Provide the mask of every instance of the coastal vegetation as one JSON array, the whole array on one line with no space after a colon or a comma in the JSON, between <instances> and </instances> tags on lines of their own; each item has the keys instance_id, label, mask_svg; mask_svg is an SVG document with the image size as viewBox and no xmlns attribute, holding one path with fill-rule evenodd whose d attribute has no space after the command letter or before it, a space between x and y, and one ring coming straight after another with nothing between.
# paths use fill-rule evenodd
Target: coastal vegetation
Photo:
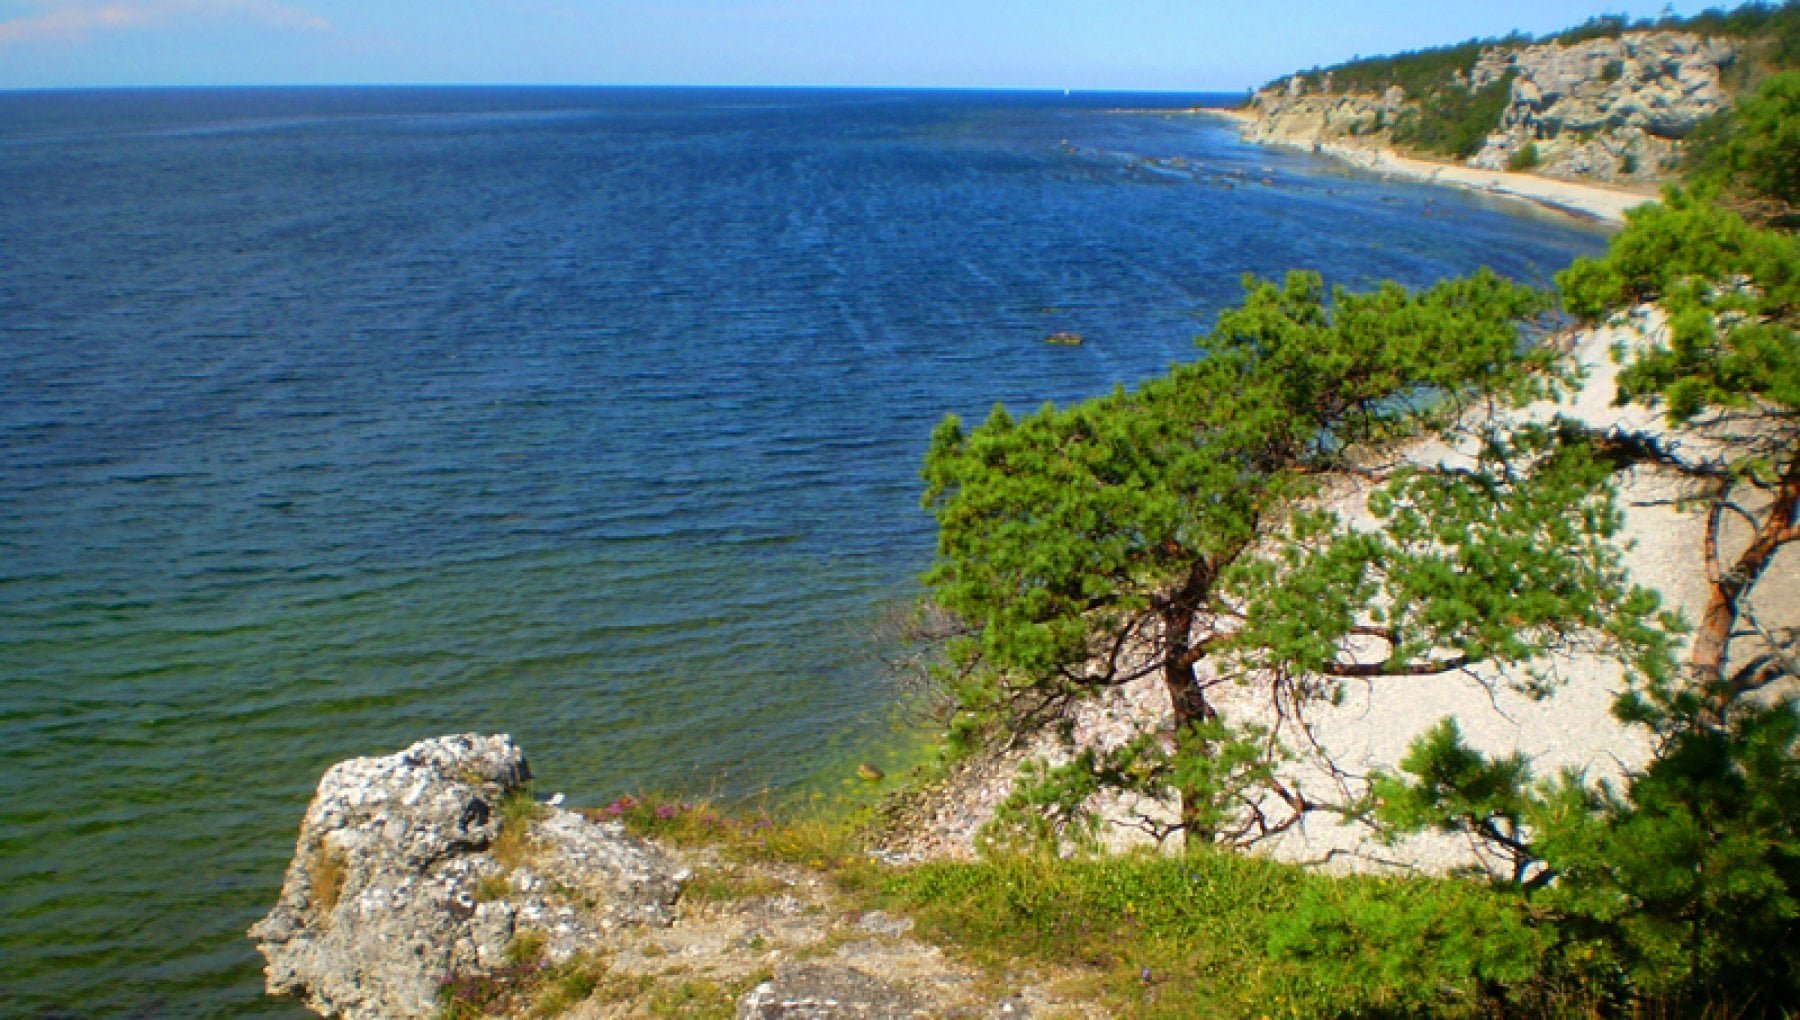
<instances>
[{"instance_id":1,"label":"coastal vegetation","mask_svg":"<svg viewBox=\"0 0 1800 1020\"><path fill-rule=\"evenodd\" d=\"M1687 155L1691 179L1721 194L1736 210L1754 219L1794 227L1800 214L1800 164L1794 157L1800 150L1800 70L1788 70L1771 76L1732 108L1702 125Z\"/></svg>"},{"instance_id":2,"label":"coastal vegetation","mask_svg":"<svg viewBox=\"0 0 1800 1020\"><path fill-rule=\"evenodd\" d=\"M1474 89L1449 84L1427 91L1418 98L1418 104L1396 117L1393 137L1396 144L1463 159L1476 153L1508 104L1512 86L1512 76L1506 75L1488 84Z\"/></svg>"},{"instance_id":3,"label":"coastal vegetation","mask_svg":"<svg viewBox=\"0 0 1800 1020\"><path fill-rule=\"evenodd\" d=\"M1325 293L1315 276L1249 282L1246 298L1201 341L1209 356L1135 390L1016 419L1000 409L974 430L947 420L927 456L928 503L940 519L940 560L926 578L935 607L962 621L942 674L956 702L956 736L973 742L1044 724L1070 703L1144 674L1161 677L1176 708L1174 747L1149 739L1027 776L999 817L1013 849L976 864L933 864L892 880L887 891L949 937L991 954L1018 951L1097 965L1123 1015L1244 1015L1273 1001L1284 1015L1790 1015L1800 1007L1800 789L1796 633L1763 617L1754 594L1778 556L1800 538L1800 248L1790 232L1744 220L1719 195L1756 209L1792 208L1782 170L1797 165L1787 82L1779 75L1741 111L1713 174L1633 212L1603 258L1580 260L1558 277L1557 303L1581 325L1642 323L1652 305L1668 326L1623 349L1616 400L1661 411L1664 429L1597 431L1567 420L1526 427L1489 409L1561 389L1568 376L1553 347L1524 343L1547 298L1481 274L1421 292ZM1533 658L1564 644L1603 649L1628 667L1615 715L1647 735L1652 757L1614 784L1574 772L1539 777L1524 756L1484 756L1447 719L1417 740L1397 772L1376 775L1356 804L1314 804L1280 783L1280 742L1225 717L1210 695L1223 682L1260 685L1303 734L1307 706L1330 701L1346 675L1436 675L1486 660L1511 666L1538 695L1555 697ZM1322 809L1361 819L1394 837L1433 828L1485 843L1505 867L1468 882L1323 878L1227 855ZM1682 503L1704 516L1707 597L1698 621L1675 620L1616 570L1616 475L1649 464L1682 480ZM1089 798L1107 787L1178 790L1187 852L1176 858L1058 859L1078 844ZM1427 435L1478 449L1471 467L1421 468L1393 457L1394 444ZM1333 474L1370 487L1370 521L1352 527L1316 499Z\"/></svg>"},{"instance_id":4,"label":"coastal vegetation","mask_svg":"<svg viewBox=\"0 0 1800 1020\"><path fill-rule=\"evenodd\" d=\"M1800 1L1788 0L1780 4L1748 3L1731 10L1711 9L1690 17L1669 16L1634 20L1618 15L1602 15L1569 29L1537 37L1517 33L1386 55L1358 58L1326 67L1317 67L1297 75L1308 93L1330 92L1380 97L1396 91L1405 108L1391 119L1393 144L1420 153L1461 159L1474 155L1497 127L1512 90L1510 76L1480 81L1475 70L1485 53L1549 44L1567 47L1596 40L1617 39L1628 33L1667 31L1728 39L1738 47L1724 78L1732 91L1749 95L1772 76L1800 68ZM1600 81L1616 82L1625 71L1620 61L1611 61L1599 70ZM1716 123L1698 132L1699 149L1712 149L1708 141L1726 127ZM1284 77L1264 87L1279 91L1289 80Z\"/></svg>"},{"instance_id":5,"label":"coastal vegetation","mask_svg":"<svg viewBox=\"0 0 1800 1020\"><path fill-rule=\"evenodd\" d=\"M1625 582L1609 542L1618 524L1605 464L1556 429L1506 428L1498 417L1468 412L1544 396L1565 384L1548 348L1522 343L1519 324L1544 310L1547 296L1482 273L1413 294L1392 283L1372 293L1326 292L1316 274L1293 273L1282 283L1248 280L1246 299L1200 341L1207 355L1139 388L1015 420L1001 408L972 431L951 417L936 432L923 470L940 531L938 564L925 576L934 605L967 626L947 647L957 735L971 739L1053 718L1073 700L1150 675L1159 677L1174 706L1177 743L1169 754L1153 739L1049 775L1030 794L1058 817L1070 817L1095 776L1150 793L1171 786L1182 793L1180 828L1190 841L1250 843L1291 826L1316 805L1272 778L1266 733L1223 726L1212 692L1231 681L1261 683L1295 726L1346 677L1450 674L1482 662L1523 665L1548 647L1586 641L1607 646L1649 674L1659 669L1655 598ZM1332 476L1368 482L1377 528L1357 528L1309 501ZM1430 433L1470 448L1472 464L1436 471L1393 458L1395 445ZM1272 791L1278 804L1245 792L1244 785Z\"/></svg>"}]
</instances>

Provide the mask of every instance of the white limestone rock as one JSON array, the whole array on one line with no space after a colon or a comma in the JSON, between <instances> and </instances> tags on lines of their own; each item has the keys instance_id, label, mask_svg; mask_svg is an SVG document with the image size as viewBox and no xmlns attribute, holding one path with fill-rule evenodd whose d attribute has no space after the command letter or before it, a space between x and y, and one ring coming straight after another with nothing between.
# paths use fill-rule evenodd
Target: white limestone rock
<instances>
[{"instance_id":1,"label":"white limestone rock","mask_svg":"<svg viewBox=\"0 0 1800 1020\"><path fill-rule=\"evenodd\" d=\"M687 871L659 850L627 836L616 823L598 824L572 812L540 806L506 862L490 852L503 831L502 801L522 790L531 775L524 755L509 737L465 734L418 742L399 754L347 761L328 769L304 818L294 858L273 911L249 930L267 961L267 987L270 994L296 996L321 1015L363 1019L425 1017L437 1013L439 989L454 976L482 973L504 964L508 946L526 931L543 937L547 960L565 960L622 925L667 924Z\"/></svg>"}]
</instances>

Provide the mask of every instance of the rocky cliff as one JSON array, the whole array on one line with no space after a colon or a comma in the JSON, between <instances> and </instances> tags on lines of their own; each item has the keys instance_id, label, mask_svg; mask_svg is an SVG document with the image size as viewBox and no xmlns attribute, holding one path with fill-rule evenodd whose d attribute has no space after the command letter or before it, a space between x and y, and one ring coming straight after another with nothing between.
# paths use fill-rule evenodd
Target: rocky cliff
<instances>
[{"instance_id":1,"label":"rocky cliff","mask_svg":"<svg viewBox=\"0 0 1800 1020\"><path fill-rule=\"evenodd\" d=\"M1705 119L1727 108L1732 100L1724 73L1740 55L1737 42L1673 31L1633 32L1571 44L1504 45L1487 48L1467 73L1457 72L1444 88L1474 92L1503 82L1509 86L1508 101L1469 164L1494 171L1523 165L1547 176L1615 182L1651 182L1670 177L1679 165L1683 140ZM1378 94L1356 94L1335 90L1329 73L1311 84L1300 74L1254 95L1246 136L1255 141L1287 144L1384 147L1394 144L1395 126L1421 109L1421 99L1393 86Z\"/></svg>"},{"instance_id":2,"label":"rocky cliff","mask_svg":"<svg viewBox=\"0 0 1800 1020\"><path fill-rule=\"evenodd\" d=\"M1055 991L1048 977L1017 968L1004 988L911 934L910 920L854 909L819 871L767 857L744 860L714 848L686 849L658 845L629 835L614 811L574 812L529 798L525 757L508 737L465 734L422 741L396 754L348 761L327 771L304 818L294 858L274 909L249 932L266 959L266 988L328 1017L393 1020L498 1015L600 1020L661 1015L734 1015L741 1020L910 1020L920 1017L1104 1016L1098 1008Z\"/></svg>"},{"instance_id":3,"label":"rocky cliff","mask_svg":"<svg viewBox=\"0 0 1800 1020\"><path fill-rule=\"evenodd\" d=\"M535 963L565 963L615 930L632 925L666 926L687 872L662 850L626 836L618 824L599 824L574 813L517 800L530 773L523 754L507 737L466 734L422 741L394 755L350 760L329 769L303 819L295 855L273 911L249 931L266 960L267 988L273 994L299 997L321 1015L375 1019L435 1016L446 986L521 964L516 947L528 935Z\"/></svg>"}]
</instances>

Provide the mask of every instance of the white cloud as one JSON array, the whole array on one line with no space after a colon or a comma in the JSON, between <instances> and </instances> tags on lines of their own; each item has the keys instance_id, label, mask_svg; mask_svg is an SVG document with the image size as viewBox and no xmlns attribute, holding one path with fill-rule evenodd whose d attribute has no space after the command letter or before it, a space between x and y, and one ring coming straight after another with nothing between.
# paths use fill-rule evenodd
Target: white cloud
<instances>
[{"instance_id":1,"label":"white cloud","mask_svg":"<svg viewBox=\"0 0 1800 1020\"><path fill-rule=\"evenodd\" d=\"M160 23L213 19L247 21L281 28L328 31L333 27L327 20L307 10L276 0L130 0L126 2L99 3L80 0L73 2L39 3L40 13L0 21L0 45L43 40L76 40L95 34L129 29Z\"/></svg>"}]
</instances>

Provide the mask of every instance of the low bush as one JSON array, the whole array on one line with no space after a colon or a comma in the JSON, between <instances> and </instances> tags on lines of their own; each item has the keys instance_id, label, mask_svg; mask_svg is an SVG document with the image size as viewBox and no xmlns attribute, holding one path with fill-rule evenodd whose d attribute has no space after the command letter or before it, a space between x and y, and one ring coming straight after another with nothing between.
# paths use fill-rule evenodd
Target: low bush
<instances>
[{"instance_id":1,"label":"low bush","mask_svg":"<svg viewBox=\"0 0 1800 1020\"><path fill-rule=\"evenodd\" d=\"M888 908L913 913L923 932L970 951L978 961L1000 968L1014 958L1095 971L1106 1008L1121 1017L1258 1016L1311 1017L1408 1015L1483 1016L1507 1009L1508 989L1536 989L1550 934L1534 926L1521 897L1465 881L1328 876L1258 858L1202 849L1177 858L1144 855L1069 860L1048 856L999 856L977 863L933 863L895 874L884 885Z\"/></svg>"},{"instance_id":2,"label":"low bush","mask_svg":"<svg viewBox=\"0 0 1800 1020\"><path fill-rule=\"evenodd\" d=\"M1471 90L1457 83L1448 83L1421 96L1417 107L1401 115L1396 122L1394 137L1396 143L1419 150L1459 158L1467 158L1480 150L1488 134L1494 130L1510 98L1512 78L1510 74L1480 89Z\"/></svg>"}]
</instances>

